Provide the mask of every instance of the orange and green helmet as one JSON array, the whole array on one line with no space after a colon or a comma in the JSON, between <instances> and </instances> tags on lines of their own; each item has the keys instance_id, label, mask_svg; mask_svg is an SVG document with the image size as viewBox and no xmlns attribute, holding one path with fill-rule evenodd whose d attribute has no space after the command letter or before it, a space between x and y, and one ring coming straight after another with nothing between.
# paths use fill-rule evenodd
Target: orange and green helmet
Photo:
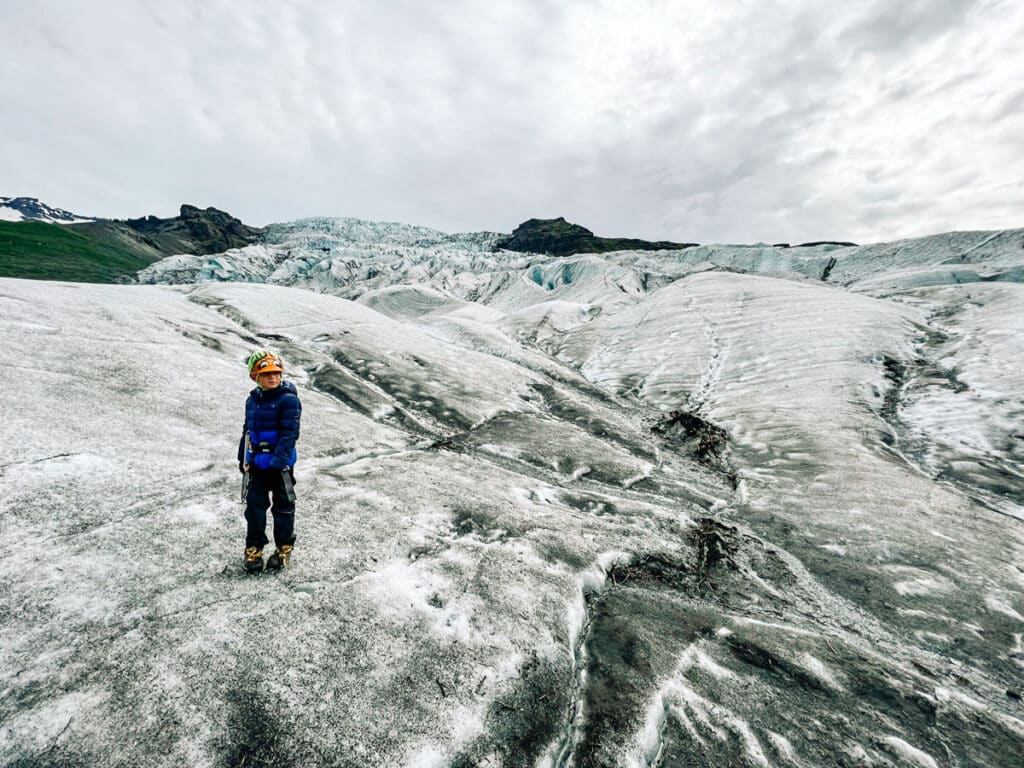
<instances>
[{"instance_id":1,"label":"orange and green helmet","mask_svg":"<svg viewBox=\"0 0 1024 768\"><path fill-rule=\"evenodd\" d=\"M255 382L260 374L277 372L283 374L284 370L282 361L272 353L265 350L260 350L252 353L248 359L247 364L250 378Z\"/></svg>"}]
</instances>

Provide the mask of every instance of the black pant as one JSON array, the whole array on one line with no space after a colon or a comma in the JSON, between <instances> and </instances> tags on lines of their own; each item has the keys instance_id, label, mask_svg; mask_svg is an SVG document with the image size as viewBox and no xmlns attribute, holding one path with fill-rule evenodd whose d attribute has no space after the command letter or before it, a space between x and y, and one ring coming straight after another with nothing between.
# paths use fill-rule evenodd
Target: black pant
<instances>
[{"instance_id":1,"label":"black pant","mask_svg":"<svg viewBox=\"0 0 1024 768\"><path fill-rule=\"evenodd\" d=\"M294 545L294 502L288 500L282 473L274 470L261 470L253 466L249 469L250 478L246 501L245 517L247 524L246 547L255 547L262 549L268 542L266 531L266 511L270 508L273 516L275 545L279 548L284 545ZM273 505L271 506L271 493L273 497Z\"/></svg>"}]
</instances>

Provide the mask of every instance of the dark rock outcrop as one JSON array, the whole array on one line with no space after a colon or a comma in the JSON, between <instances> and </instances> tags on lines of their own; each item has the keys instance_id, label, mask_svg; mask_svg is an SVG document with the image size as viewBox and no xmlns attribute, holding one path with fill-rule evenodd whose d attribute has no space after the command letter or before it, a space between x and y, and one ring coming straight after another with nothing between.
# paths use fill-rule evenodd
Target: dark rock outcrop
<instances>
[{"instance_id":1,"label":"dark rock outcrop","mask_svg":"<svg viewBox=\"0 0 1024 768\"><path fill-rule=\"evenodd\" d=\"M846 241L814 241L803 243L793 247L811 247L825 245L830 245L846 247L857 247L857 243Z\"/></svg>"},{"instance_id":2,"label":"dark rock outcrop","mask_svg":"<svg viewBox=\"0 0 1024 768\"><path fill-rule=\"evenodd\" d=\"M857 247L856 243L845 241L813 241L797 244L799 245L792 246L788 243L773 243L771 247L782 248L794 248L811 247L825 245L829 245L847 247Z\"/></svg>"},{"instance_id":3,"label":"dark rock outcrop","mask_svg":"<svg viewBox=\"0 0 1024 768\"><path fill-rule=\"evenodd\" d=\"M562 216L554 219L531 219L519 225L510 236L498 242L496 248L521 252L543 253L556 256L565 256L580 253L598 253L622 250L676 250L695 246L697 243L679 243L664 241L652 242L638 239L597 237L585 227L568 222Z\"/></svg>"},{"instance_id":4,"label":"dark rock outcrop","mask_svg":"<svg viewBox=\"0 0 1024 768\"><path fill-rule=\"evenodd\" d=\"M171 255L187 254L196 255L213 254L254 243L262 231L248 226L229 214L211 207L203 210L191 205L181 205L179 216L163 219L152 215L133 219L121 220L100 220L92 222L67 225L69 230L142 258L151 263Z\"/></svg>"},{"instance_id":5,"label":"dark rock outcrop","mask_svg":"<svg viewBox=\"0 0 1024 768\"><path fill-rule=\"evenodd\" d=\"M183 204L178 217L165 219L152 216L126 220L123 224L142 235L145 241L166 254L212 254L247 245L255 241L261 230L246 225L231 215L212 207L203 210L191 205Z\"/></svg>"}]
</instances>

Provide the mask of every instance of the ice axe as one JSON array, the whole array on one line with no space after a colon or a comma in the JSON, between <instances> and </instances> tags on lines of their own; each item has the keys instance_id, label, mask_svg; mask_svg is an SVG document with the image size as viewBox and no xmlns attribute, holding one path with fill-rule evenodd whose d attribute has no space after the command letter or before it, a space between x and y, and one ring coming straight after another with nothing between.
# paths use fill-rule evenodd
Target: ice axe
<instances>
[{"instance_id":1,"label":"ice axe","mask_svg":"<svg viewBox=\"0 0 1024 768\"><path fill-rule=\"evenodd\" d=\"M243 473L241 485L241 499L242 503L247 503L247 493L250 479L249 470L249 465L248 460L251 453L251 446L249 434L250 433L246 432L245 441L245 448L243 468Z\"/></svg>"}]
</instances>

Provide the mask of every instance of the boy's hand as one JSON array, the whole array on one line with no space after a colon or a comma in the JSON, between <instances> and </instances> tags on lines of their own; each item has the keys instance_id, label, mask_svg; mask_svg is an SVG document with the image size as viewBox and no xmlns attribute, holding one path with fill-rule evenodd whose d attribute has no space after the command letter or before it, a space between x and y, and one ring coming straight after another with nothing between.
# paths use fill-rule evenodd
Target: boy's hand
<instances>
[{"instance_id":1,"label":"boy's hand","mask_svg":"<svg viewBox=\"0 0 1024 768\"><path fill-rule=\"evenodd\" d=\"M239 468L240 473L245 474L246 470L244 462L239 462L238 466Z\"/></svg>"}]
</instances>

